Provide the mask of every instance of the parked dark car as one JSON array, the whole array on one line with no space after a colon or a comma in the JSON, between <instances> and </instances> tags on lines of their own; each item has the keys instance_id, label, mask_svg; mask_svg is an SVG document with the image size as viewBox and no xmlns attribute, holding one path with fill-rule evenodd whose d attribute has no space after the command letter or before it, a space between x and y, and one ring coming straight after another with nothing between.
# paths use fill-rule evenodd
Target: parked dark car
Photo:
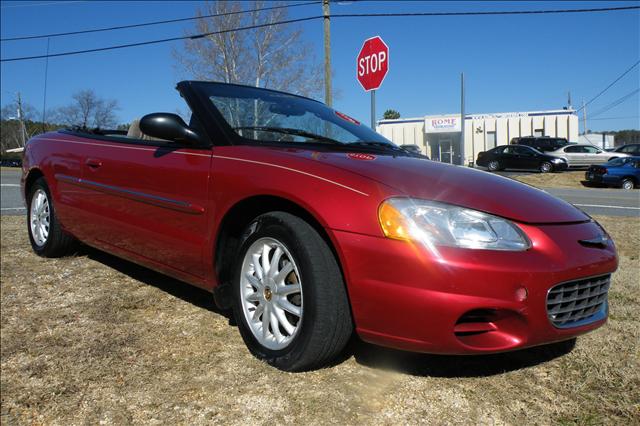
<instances>
[{"instance_id":1,"label":"parked dark car","mask_svg":"<svg viewBox=\"0 0 640 426\"><path fill-rule=\"evenodd\" d=\"M565 170L568 168L567 162L563 159L545 154L529 146L511 145L502 145L485 152L479 152L477 159L476 164L480 166L486 167L491 171L496 171L506 169L521 169L538 170L543 173Z\"/></svg>"},{"instance_id":2,"label":"parked dark car","mask_svg":"<svg viewBox=\"0 0 640 426\"><path fill-rule=\"evenodd\" d=\"M640 144L626 144L611 149L607 149L607 151L612 152L624 153L629 154L633 156L640 156Z\"/></svg>"},{"instance_id":3,"label":"parked dark car","mask_svg":"<svg viewBox=\"0 0 640 426\"><path fill-rule=\"evenodd\" d=\"M627 190L640 186L640 156L618 158L614 159L602 165L594 165L590 166L585 175L587 181L593 183L616 187L620 187Z\"/></svg>"},{"instance_id":4,"label":"parked dark car","mask_svg":"<svg viewBox=\"0 0 640 426\"><path fill-rule=\"evenodd\" d=\"M529 146L539 151L543 152L547 152L554 151L570 143L564 138L544 137L519 137L511 139L510 144L521 145Z\"/></svg>"}]
</instances>

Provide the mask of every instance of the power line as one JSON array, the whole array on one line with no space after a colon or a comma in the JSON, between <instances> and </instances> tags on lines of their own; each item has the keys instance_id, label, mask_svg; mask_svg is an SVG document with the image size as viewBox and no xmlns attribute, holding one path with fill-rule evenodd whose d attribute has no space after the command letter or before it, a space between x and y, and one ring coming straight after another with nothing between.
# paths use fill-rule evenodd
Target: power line
<instances>
[{"instance_id":1,"label":"power line","mask_svg":"<svg viewBox=\"0 0 640 426\"><path fill-rule=\"evenodd\" d=\"M638 88L631 92L612 102L591 115L592 118L608 111L621 104L627 100L631 98L639 92L640 92L640 88Z\"/></svg>"},{"instance_id":2,"label":"power line","mask_svg":"<svg viewBox=\"0 0 640 426\"><path fill-rule=\"evenodd\" d=\"M42 6L57 5L64 5L76 3L82 3L88 0L76 0L74 1L56 1L52 2L32 3L32 2L21 4L15 4L3 6L0 7L2 9L16 8L25 7Z\"/></svg>"},{"instance_id":3,"label":"power line","mask_svg":"<svg viewBox=\"0 0 640 426\"><path fill-rule=\"evenodd\" d=\"M634 68L640 64L640 59L624 72L604 89L595 96L592 98L587 102L579 109L575 112L577 113L584 109L584 108L595 100L603 94L610 88L627 74Z\"/></svg>"},{"instance_id":4,"label":"power line","mask_svg":"<svg viewBox=\"0 0 640 426\"><path fill-rule=\"evenodd\" d=\"M105 51L133 47L149 45L189 39L194 40L214 35L260 28L287 24L312 20L322 18L322 16L313 16L311 17L301 18L275 22L248 26L225 30L204 33L193 35L183 36L154 40L110 46L99 48L81 50L57 53L45 55L37 55L24 57L20 57L4 59L0 59L0 62L8 62L47 58L82 54L87 53Z\"/></svg>"},{"instance_id":5,"label":"power line","mask_svg":"<svg viewBox=\"0 0 640 426\"><path fill-rule=\"evenodd\" d=\"M639 114L634 116L625 116L613 117L609 117L590 119L591 120L595 121L600 120L612 120L623 119L640 118Z\"/></svg>"},{"instance_id":6,"label":"power line","mask_svg":"<svg viewBox=\"0 0 640 426\"><path fill-rule=\"evenodd\" d=\"M336 14L330 16L333 18L381 17L411 17L434 16L475 16L498 15L518 15L541 14L585 13L594 12L601 12L640 9L640 6L624 6L622 7L596 8L568 9L535 10L515 11L480 11L458 12L411 12L389 13L346 14Z\"/></svg>"},{"instance_id":7,"label":"power line","mask_svg":"<svg viewBox=\"0 0 640 426\"><path fill-rule=\"evenodd\" d=\"M1 42L36 39L93 33L143 27L189 21L193 20L227 16L240 14L278 9L289 8L312 5L321 3L321 1L314 1L310 2L276 6L246 10L188 17L157 21L117 26L90 29L66 32L26 36L20 36L0 39Z\"/></svg>"},{"instance_id":8,"label":"power line","mask_svg":"<svg viewBox=\"0 0 640 426\"><path fill-rule=\"evenodd\" d=\"M73 55L150 45L189 39L194 40L212 35L222 34L231 32L240 31L299 22L315 20L324 18L323 14L307 17L249 26L185 36L181 36L104 47L57 53L0 59L0 62L11 62ZM333 15L330 17L345 18L397 16L465 16L510 15L539 14L564 13L580 13L614 11L640 9L640 6L629 6L627 7L601 8L583 9L542 10L526 11L489 11L467 12L434 12L412 13L358 14L343 14Z\"/></svg>"}]
</instances>

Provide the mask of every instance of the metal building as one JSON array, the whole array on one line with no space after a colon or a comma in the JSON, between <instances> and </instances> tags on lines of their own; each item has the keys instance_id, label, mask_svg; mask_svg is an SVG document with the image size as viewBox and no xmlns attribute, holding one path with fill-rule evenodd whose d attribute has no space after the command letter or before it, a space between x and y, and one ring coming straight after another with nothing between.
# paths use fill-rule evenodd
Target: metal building
<instances>
[{"instance_id":1,"label":"metal building","mask_svg":"<svg viewBox=\"0 0 640 426\"><path fill-rule=\"evenodd\" d=\"M414 118L377 121L377 131L398 145L407 144L417 144L431 159L454 164L473 164L479 151L485 151L499 145L506 145L513 137L528 136L546 136L566 138L570 142L578 142L578 117L575 110L559 110L479 114L470 114L465 116L465 137L464 152L461 142L461 122L459 114L437 115Z\"/></svg>"}]
</instances>

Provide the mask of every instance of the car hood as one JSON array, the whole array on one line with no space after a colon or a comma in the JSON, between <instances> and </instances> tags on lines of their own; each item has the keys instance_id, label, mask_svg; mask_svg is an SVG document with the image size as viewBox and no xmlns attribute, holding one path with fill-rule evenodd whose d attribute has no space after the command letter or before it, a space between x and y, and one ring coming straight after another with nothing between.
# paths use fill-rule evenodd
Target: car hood
<instances>
[{"instance_id":1,"label":"car hood","mask_svg":"<svg viewBox=\"0 0 640 426\"><path fill-rule=\"evenodd\" d=\"M401 195L447 203L478 210L524 223L561 223L585 221L590 219L586 214L570 204L534 187L501 176L470 168L451 165L428 160L402 156L381 155L370 153L318 152L296 151L295 155L303 156L344 169L376 181L394 189Z\"/></svg>"}]
</instances>

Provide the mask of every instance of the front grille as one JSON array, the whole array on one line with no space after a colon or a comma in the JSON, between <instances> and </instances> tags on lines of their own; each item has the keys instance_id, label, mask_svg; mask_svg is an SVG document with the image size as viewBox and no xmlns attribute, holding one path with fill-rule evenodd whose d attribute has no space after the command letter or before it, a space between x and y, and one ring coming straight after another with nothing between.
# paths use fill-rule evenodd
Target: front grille
<instances>
[{"instance_id":1,"label":"front grille","mask_svg":"<svg viewBox=\"0 0 640 426\"><path fill-rule=\"evenodd\" d=\"M607 299L611 275L595 277L558 284L549 290L547 297L547 314L549 319L554 326L560 328L566 328L580 326L603 319L607 313Z\"/></svg>"}]
</instances>

